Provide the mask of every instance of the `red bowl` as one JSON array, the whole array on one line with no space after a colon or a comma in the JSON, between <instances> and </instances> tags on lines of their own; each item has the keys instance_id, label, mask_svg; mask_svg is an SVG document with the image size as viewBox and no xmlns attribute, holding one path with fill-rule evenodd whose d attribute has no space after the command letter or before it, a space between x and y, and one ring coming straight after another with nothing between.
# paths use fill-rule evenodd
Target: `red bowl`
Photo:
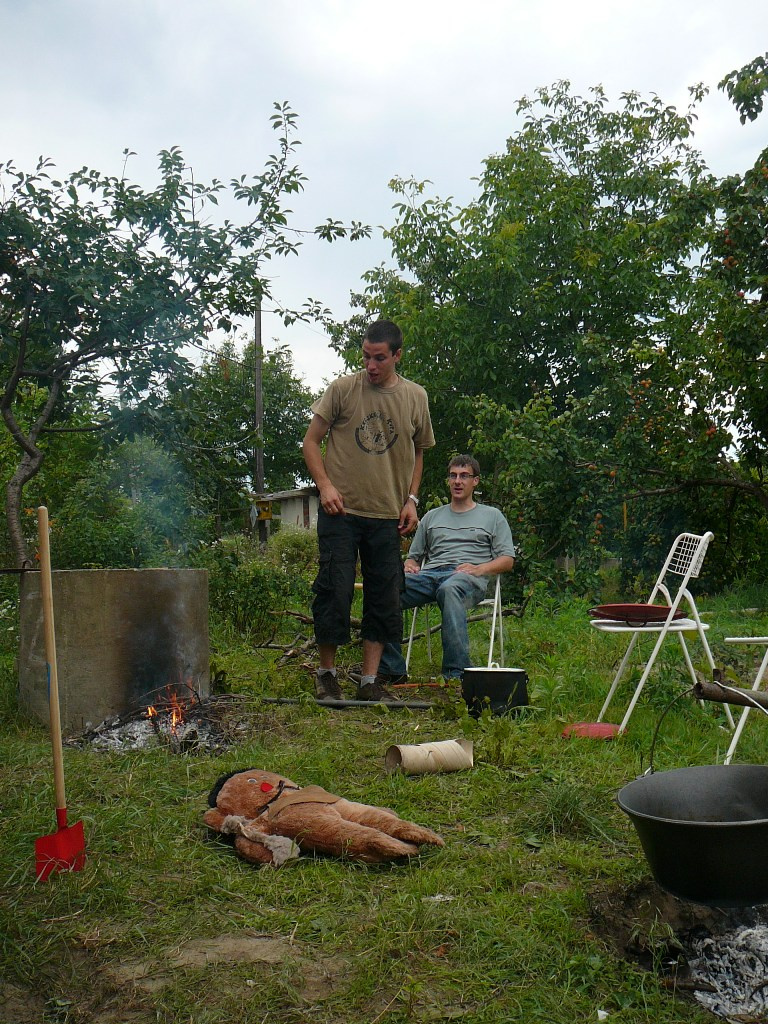
<instances>
[{"instance_id":1,"label":"red bowl","mask_svg":"<svg viewBox=\"0 0 768 1024\"><path fill-rule=\"evenodd\" d=\"M601 605L590 609L589 614L594 618L618 621L632 625L642 625L653 623L664 622L669 614L670 606L649 604L633 604L611 604ZM684 612L677 610L674 615L673 619L681 619L686 617Z\"/></svg>"}]
</instances>

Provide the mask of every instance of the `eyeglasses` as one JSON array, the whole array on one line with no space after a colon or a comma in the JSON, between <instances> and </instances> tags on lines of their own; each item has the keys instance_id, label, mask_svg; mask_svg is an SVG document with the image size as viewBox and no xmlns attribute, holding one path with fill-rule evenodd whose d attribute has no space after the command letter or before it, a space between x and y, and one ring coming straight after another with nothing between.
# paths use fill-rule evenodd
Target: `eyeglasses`
<instances>
[{"instance_id":1,"label":"eyeglasses","mask_svg":"<svg viewBox=\"0 0 768 1024\"><path fill-rule=\"evenodd\" d=\"M449 472L448 477L449 482L458 480L463 482L464 481L475 478L474 474L465 472L457 473L453 472Z\"/></svg>"}]
</instances>

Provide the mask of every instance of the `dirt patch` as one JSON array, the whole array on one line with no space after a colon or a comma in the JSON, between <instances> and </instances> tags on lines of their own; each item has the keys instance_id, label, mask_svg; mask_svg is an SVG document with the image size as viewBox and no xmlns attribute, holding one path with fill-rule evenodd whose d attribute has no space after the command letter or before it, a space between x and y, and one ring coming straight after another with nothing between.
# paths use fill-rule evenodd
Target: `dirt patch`
<instances>
[{"instance_id":1,"label":"dirt patch","mask_svg":"<svg viewBox=\"0 0 768 1024\"><path fill-rule=\"evenodd\" d=\"M90 1019L90 1024L157 1024L157 1014L155 1010L126 1010L124 1006L109 1010L99 1011Z\"/></svg>"},{"instance_id":2,"label":"dirt patch","mask_svg":"<svg viewBox=\"0 0 768 1024\"><path fill-rule=\"evenodd\" d=\"M60 1021L73 1019L71 1015L75 1011L77 1019L86 1019L92 1024L156 1024L157 1015L154 1009L147 1009L127 1007L124 993L112 1000L114 1005L94 1005L106 996L93 992L89 1007L77 1006L69 999L54 995L43 998L36 992L0 982L0 1024L40 1024L44 1021Z\"/></svg>"},{"instance_id":3,"label":"dirt patch","mask_svg":"<svg viewBox=\"0 0 768 1024\"><path fill-rule=\"evenodd\" d=\"M176 970L186 968L197 968L220 963L251 963L281 965L289 963L295 966L301 979L297 989L307 1002L317 1002L327 998L333 993L336 979L344 974L343 964L327 958L322 958L313 952L311 958L305 957L298 945L286 939L242 932L191 941L150 961L133 961L109 966L105 970L111 982L118 986L129 984L148 992L154 992L170 983Z\"/></svg>"},{"instance_id":4,"label":"dirt patch","mask_svg":"<svg viewBox=\"0 0 768 1024\"><path fill-rule=\"evenodd\" d=\"M651 880L646 880L631 888L621 887L603 887L591 893L589 899L591 924L594 931L620 955L636 962L647 969L657 968L669 959L676 961L680 952L692 935L721 934L732 927L736 912L697 904L677 898L664 890Z\"/></svg>"},{"instance_id":5,"label":"dirt patch","mask_svg":"<svg viewBox=\"0 0 768 1024\"><path fill-rule=\"evenodd\" d=\"M319 955L314 949L305 950L289 939L260 934L246 930L188 942L169 949L161 949L149 960L105 962L96 948L112 944L108 937L89 935L83 939L86 949L68 950L68 975L90 978L86 997L74 995L64 983L51 981L49 990L26 988L0 980L0 1024L39 1024L44 1020L71 1020L71 1012L93 1024L153 1024L157 1019L153 996L178 978L179 971L235 964L258 964L248 985L257 986L266 971L288 968L296 991L307 1005L317 1004L331 997L348 973L344 962Z\"/></svg>"},{"instance_id":6,"label":"dirt patch","mask_svg":"<svg viewBox=\"0 0 768 1024\"><path fill-rule=\"evenodd\" d=\"M46 1001L35 995L10 984L0 982L0 1024L37 1024L44 1019Z\"/></svg>"}]
</instances>

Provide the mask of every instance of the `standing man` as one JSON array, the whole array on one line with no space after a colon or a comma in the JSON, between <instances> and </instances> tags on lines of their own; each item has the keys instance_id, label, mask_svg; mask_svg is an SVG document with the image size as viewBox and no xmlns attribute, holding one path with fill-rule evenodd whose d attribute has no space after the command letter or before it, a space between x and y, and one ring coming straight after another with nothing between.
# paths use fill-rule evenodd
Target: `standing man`
<instances>
[{"instance_id":1,"label":"standing man","mask_svg":"<svg viewBox=\"0 0 768 1024\"><path fill-rule=\"evenodd\" d=\"M497 508L475 502L473 493L480 480L480 465L471 455L458 455L449 461L448 482L451 498L450 503L428 511L419 526L405 563L405 590L402 600L402 609L418 607L436 600L442 612L442 674L444 678L461 679L465 668L471 666L467 620L467 611L484 599L489 578L510 571L514 565L515 550L509 524ZM379 680L403 677L407 669L399 645L386 644L381 660Z\"/></svg>"},{"instance_id":2,"label":"standing man","mask_svg":"<svg viewBox=\"0 0 768 1024\"><path fill-rule=\"evenodd\" d=\"M357 699L375 701L391 697L375 678L385 641L399 642L402 635L401 589L404 581L399 538L415 529L424 450L435 445L425 389L395 372L402 355L402 332L394 322L381 319L367 327L362 344L363 371L336 379L312 406L313 415L302 446L306 465L318 488L321 503L318 513L319 569L314 585L313 613L319 658L314 691L318 698L341 698L335 663L336 647L350 641L350 617L358 555L363 573L363 663ZM325 457L320 446L327 435Z\"/></svg>"}]
</instances>

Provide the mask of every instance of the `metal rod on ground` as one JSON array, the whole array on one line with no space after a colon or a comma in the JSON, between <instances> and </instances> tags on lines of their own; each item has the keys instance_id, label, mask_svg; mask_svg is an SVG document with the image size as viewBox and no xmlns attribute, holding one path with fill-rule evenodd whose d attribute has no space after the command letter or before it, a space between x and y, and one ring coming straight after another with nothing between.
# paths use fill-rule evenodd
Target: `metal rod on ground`
<instances>
[{"instance_id":1,"label":"metal rod on ground","mask_svg":"<svg viewBox=\"0 0 768 1024\"><path fill-rule=\"evenodd\" d=\"M370 709L381 707L396 709L425 710L433 707L432 702L416 701L366 701L350 699L332 699L319 699L314 702L319 706L340 709L357 707ZM261 700L266 703L281 704L297 704L304 703L303 698L277 697L262 697Z\"/></svg>"}]
</instances>

